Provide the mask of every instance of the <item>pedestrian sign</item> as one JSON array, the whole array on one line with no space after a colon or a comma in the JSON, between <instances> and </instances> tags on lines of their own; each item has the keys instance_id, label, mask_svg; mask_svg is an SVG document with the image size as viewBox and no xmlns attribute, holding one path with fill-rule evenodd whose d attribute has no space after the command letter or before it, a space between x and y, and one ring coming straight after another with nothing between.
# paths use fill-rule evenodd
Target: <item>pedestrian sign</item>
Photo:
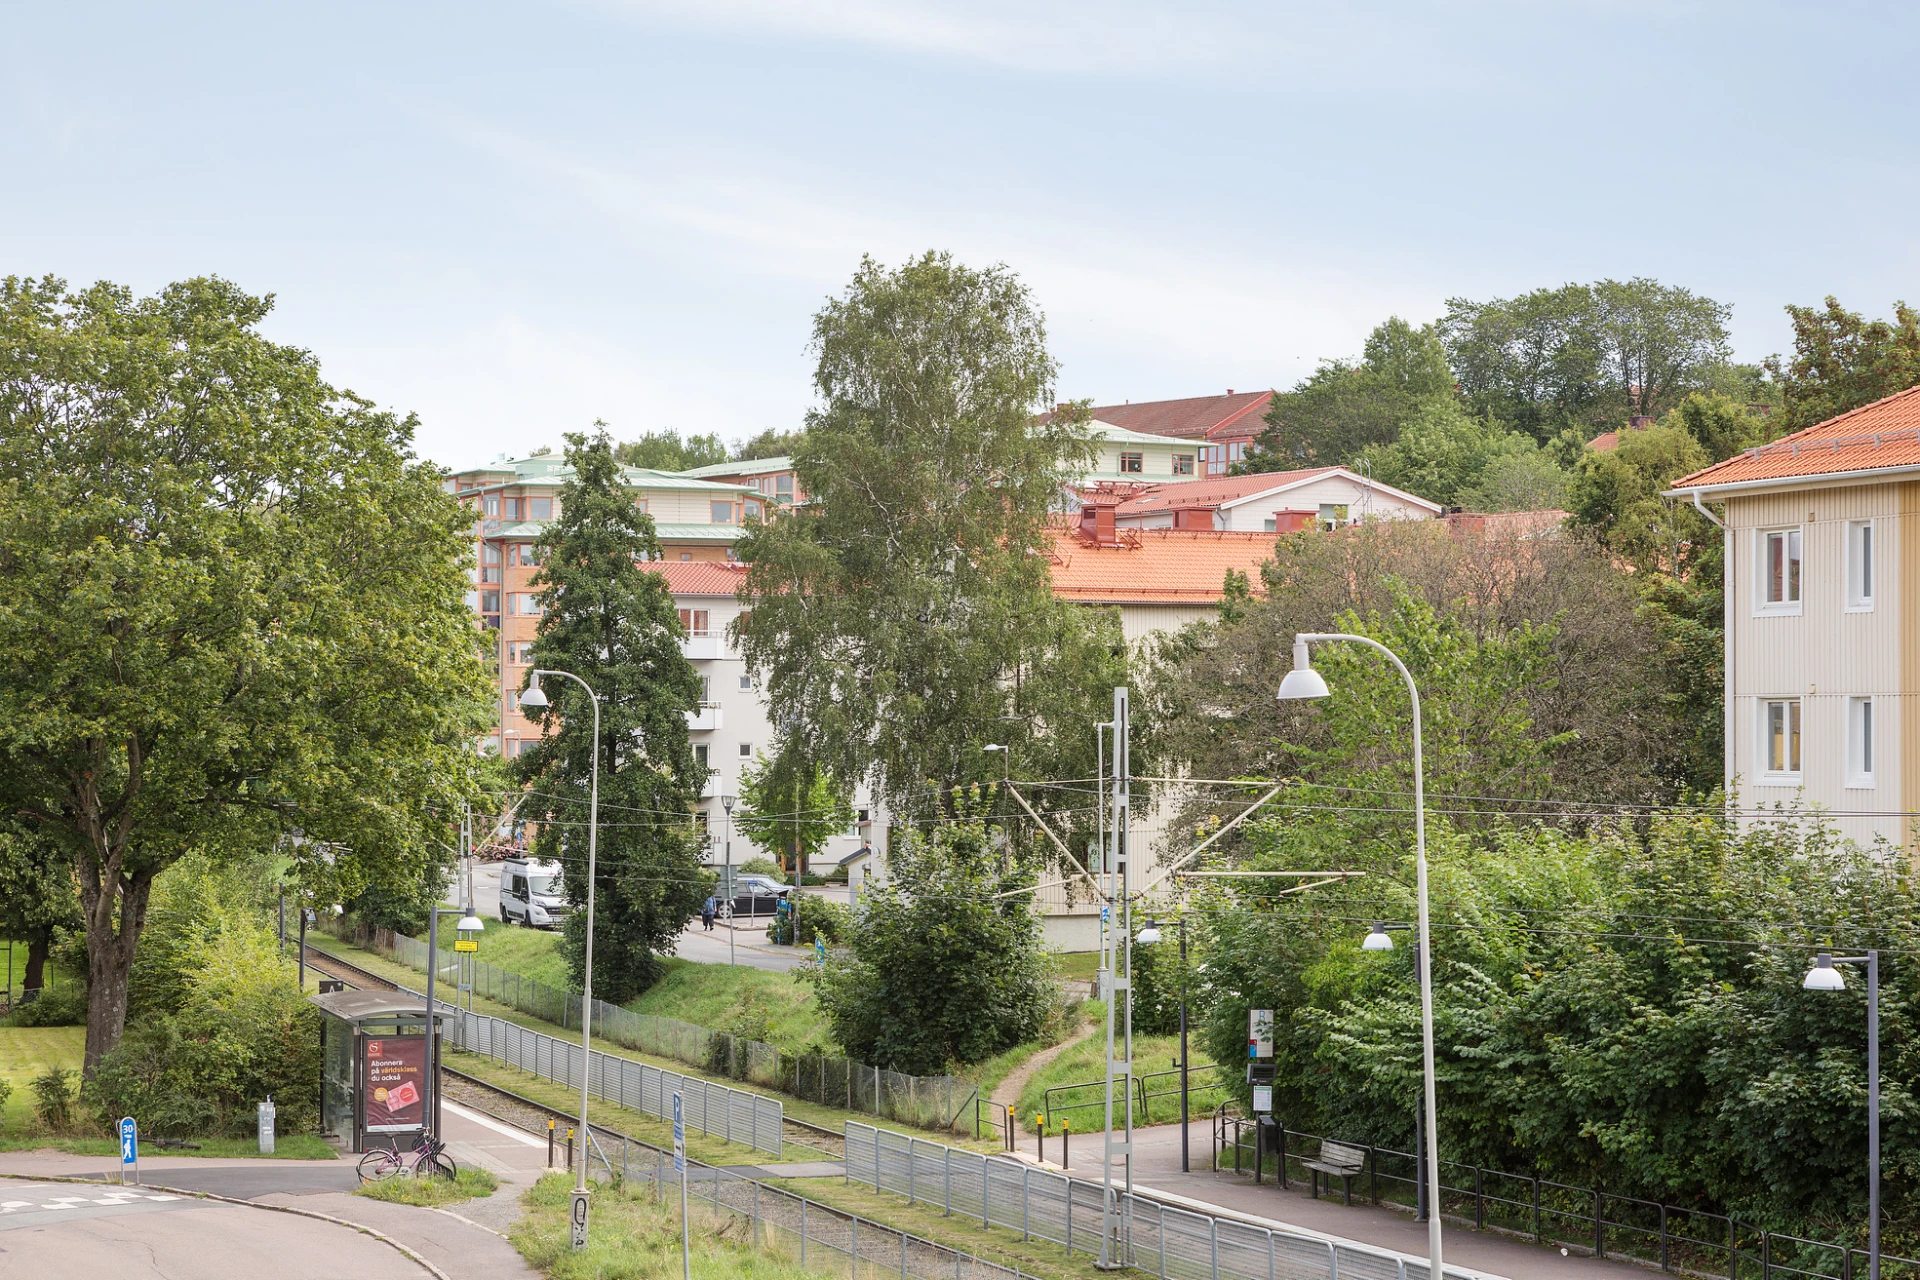
<instances>
[{"instance_id":1,"label":"pedestrian sign","mask_svg":"<svg viewBox=\"0 0 1920 1280\"><path fill-rule=\"evenodd\" d=\"M816 960L824 962L826 951L824 940L817 934L814 943L814 951Z\"/></svg>"},{"instance_id":2,"label":"pedestrian sign","mask_svg":"<svg viewBox=\"0 0 1920 1280\"><path fill-rule=\"evenodd\" d=\"M1110 922L1111 918L1111 906L1102 906L1100 916L1101 920L1103 924Z\"/></svg>"},{"instance_id":3,"label":"pedestrian sign","mask_svg":"<svg viewBox=\"0 0 1920 1280\"><path fill-rule=\"evenodd\" d=\"M676 1172L685 1172L685 1131L682 1095L677 1091L673 1096L672 1118L673 1126L674 1168Z\"/></svg>"},{"instance_id":4,"label":"pedestrian sign","mask_svg":"<svg viewBox=\"0 0 1920 1280\"><path fill-rule=\"evenodd\" d=\"M121 1119L118 1126L120 1143L121 1167L122 1184L130 1182L137 1183L138 1135L137 1123L133 1117L128 1116Z\"/></svg>"}]
</instances>

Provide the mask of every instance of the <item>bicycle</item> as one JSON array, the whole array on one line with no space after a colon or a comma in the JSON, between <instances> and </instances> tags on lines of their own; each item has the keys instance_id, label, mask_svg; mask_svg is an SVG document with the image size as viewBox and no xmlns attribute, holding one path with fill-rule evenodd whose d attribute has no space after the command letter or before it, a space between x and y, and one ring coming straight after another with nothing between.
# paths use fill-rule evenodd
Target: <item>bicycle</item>
<instances>
[{"instance_id":1,"label":"bicycle","mask_svg":"<svg viewBox=\"0 0 1920 1280\"><path fill-rule=\"evenodd\" d=\"M457 1177L457 1164L446 1152L445 1145L424 1132L416 1138L411 1156L402 1156L390 1139L388 1146L372 1148L362 1155L358 1167L359 1180L363 1183L381 1181L405 1174L415 1177L436 1177L451 1181Z\"/></svg>"}]
</instances>

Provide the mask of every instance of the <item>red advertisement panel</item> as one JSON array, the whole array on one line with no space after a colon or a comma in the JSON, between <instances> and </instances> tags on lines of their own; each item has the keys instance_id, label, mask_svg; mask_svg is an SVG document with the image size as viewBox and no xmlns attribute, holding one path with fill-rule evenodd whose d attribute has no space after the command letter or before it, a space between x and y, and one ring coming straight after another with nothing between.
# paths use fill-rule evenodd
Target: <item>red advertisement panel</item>
<instances>
[{"instance_id":1,"label":"red advertisement panel","mask_svg":"<svg viewBox=\"0 0 1920 1280\"><path fill-rule=\"evenodd\" d=\"M424 1035L400 1036L370 1037L365 1042L365 1083L362 1099L364 1128L369 1131L425 1129L427 1041Z\"/></svg>"}]
</instances>

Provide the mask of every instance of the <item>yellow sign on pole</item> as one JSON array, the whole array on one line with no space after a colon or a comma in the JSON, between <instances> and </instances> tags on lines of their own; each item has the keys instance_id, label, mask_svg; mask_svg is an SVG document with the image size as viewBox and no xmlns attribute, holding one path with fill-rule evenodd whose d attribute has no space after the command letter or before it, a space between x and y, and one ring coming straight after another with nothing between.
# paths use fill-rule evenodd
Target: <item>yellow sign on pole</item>
<instances>
[{"instance_id":1,"label":"yellow sign on pole","mask_svg":"<svg viewBox=\"0 0 1920 1280\"><path fill-rule=\"evenodd\" d=\"M457 939L454 944L454 949L458 952L477 952L478 945L477 940L469 939Z\"/></svg>"}]
</instances>

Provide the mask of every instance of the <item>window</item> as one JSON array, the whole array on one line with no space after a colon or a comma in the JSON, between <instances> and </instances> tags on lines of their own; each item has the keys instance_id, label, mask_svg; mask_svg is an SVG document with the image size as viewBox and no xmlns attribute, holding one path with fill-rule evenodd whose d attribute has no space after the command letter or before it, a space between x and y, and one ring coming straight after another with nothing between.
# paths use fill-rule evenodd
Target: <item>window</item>
<instances>
[{"instance_id":1,"label":"window","mask_svg":"<svg viewBox=\"0 0 1920 1280\"><path fill-rule=\"evenodd\" d=\"M1322 503L1318 509L1318 521L1324 527L1330 529L1337 528L1347 523L1349 518L1349 508L1347 504Z\"/></svg>"},{"instance_id":2,"label":"window","mask_svg":"<svg viewBox=\"0 0 1920 1280\"><path fill-rule=\"evenodd\" d=\"M1139 452L1121 452L1119 456L1119 472L1124 473L1143 473L1143 455Z\"/></svg>"},{"instance_id":3,"label":"window","mask_svg":"<svg viewBox=\"0 0 1920 1280\"><path fill-rule=\"evenodd\" d=\"M1874 700L1870 697L1853 697L1848 699L1848 769L1847 786L1851 788L1871 788L1874 784L1875 753L1874 724Z\"/></svg>"},{"instance_id":4,"label":"window","mask_svg":"<svg viewBox=\"0 0 1920 1280\"><path fill-rule=\"evenodd\" d=\"M1262 525L1263 532L1277 532L1277 518L1270 517L1263 520Z\"/></svg>"},{"instance_id":5,"label":"window","mask_svg":"<svg viewBox=\"0 0 1920 1280\"><path fill-rule=\"evenodd\" d=\"M1760 538L1760 571L1759 598L1761 611L1798 613L1801 596L1802 532L1796 529L1762 531Z\"/></svg>"},{"instance_id":6,"label":"window","mask_svg":"<svg viewBox=\"0 0 1920 1280\"><path fill-rule=\"evenodd\" d=\"M1870 520L1848 522L1846 529L1846 573L1847 589L1846 610L1859 612L1872 611L1874 604L1874 523Z\"/></svg>"},{"instance_id":7,"label":"window","mask_svg":"<svg viewBox=\"0 0 1920 1280\"><path fill-rule=\"evenodd\" d=\"M552 508L553 500L549 498L532 498L527 500L528 509L527 518L537 520L548 520L552 518Z\"/></svg>"},{"instance_id":8,"label":"window","mask_svg":"<svg viewBox=\"0 0 1920 1280\"><path fill-rule=\"evenodd\" d=\"M497 517L500 513L500 498L496 495L489 495L484 498L484 514L489 517Z\"/></svg>"},{"instance_id":9,"label":"window","mask_svg":"<svg viewBox=\"0 0 1920 1280\"><path fill-rule=\"evenodd\" d=\"M774 482L776 496L790 500L794 491L794 477L790 474L782 474L775 477Z\"/></svg>"},{"instance_id":10,"label":"window","mask_svg":"<svg viewBox=\"0 0 1920 1280\"><path fill-rule=\"evenodd\" d=\"M1244 460L1247 453L1247 441L1234 442L1230 447L1230 458L1235 461Z\"/></svg>"},{"instance_id":11,"label":"window","mask_svg":"<svg viewBox=\"0 0 1920 1280\"><path fill-rule=\"evenodd\" d=\"M521 500L515 496L503 499L503 515L505 519L515 521L520 520Z\"/></svg>"},{"instance_id":12,"label":"window","mask_svg":"<svg viewBox=\"0 0 1920 1280\"><path fill-rule=\"evenodd\" d=\"M679 609L678 616L684 630L690 635L706 635L708 631L709 612L705 610Z\"/></svg>"},{"instance_id":13,"label":"window","mask_svg":"<svg viewBox=\"0 0 1920 1280\"><path fill-rule=\"evenodd\" d=\"M693 751L696 765L703 773L709 769L709 744L701 743L693 745Z\"/></svg>"},{"instance_id":14,"label":"window","mask_svg":"<svg viewBox=\"0 0 1920 1280\"><path fill-rule=\"evenodd\" d=\"M530 664L533 660L533 642L527 641L511 641L508 645L508 660L509 664L523 665Z\"/></svg>"},{"instance_id":15,"label":"window","mask_svg":"<svg viewBox=\"0 0 1920 1280\"><path fill-rule=\"evenodd\" d=\"M537 550L534 544L526 543L517 543L510 546L508 552L508 564L517 566L534 567L538 565Z\"/></svg>"},{"instance_id":16,"label":"window","mask_svg":"<svg viewBox=\"0 0 1920 1280\"><path fill-rule=\"evenodd\" d=\"M485 543L482 549L482 564L497 565L501 563L502 557L501 547L496 543Z\"/></svg>"},{"instance_id":17,"label":"window","mask_svg":"<svg viewBox=\"0 0 1920 1280\"><path fill-rule=\"evenodd\" d=\"M649 504L647 499L641 498L635 500L636 509L642 513L647 513L649 510Z\"/></svg>"},{"instance_id":18,"label":"window","mask_svg":"<svg viewBox=\"0 0 1920 1280\"><path fill-rule=\"evenodd\" d=\"M752 743L743 742L739 744L739 755L743 758L752 756Z\"/></svg>"},{"instance_id":19,"label":"window","mask_svg":"<svg viewBox=\"0 0 1920 1280\"><path fill-rule=\"evenodd\" d=\"M757 500L750 499L745 502L745 515L748 520L756 520L760 518L762 511L761 503Z\"/></svg>"},{"instance_id":20,"label":"window","mask_svg":"<svg viewBox=\"0 0 1920 1280\"><path fill-rule=\"evenodd\" d=\"M701 686L700 701L703 706L711 705L710 695L711 691L710 676L703 675L699 677Z\"/></svg>"},{"instance_id":21,"label":"window","mask_svg":"<svg viewBox=\"0 0 1920 1280\"><path fill-rule=\"evenodd\" d=\"M1174 454L1172 458L1172 474L1179 476L1190 476L1195 474L1195 455L1189 454Z\"/></svg>"},{"instance_id":22,"label":"window","mask_svg":"<svg viewBox=\"0 0 1920 1280\"><path fill-rule=\"evenodd\" d=\"M743 691L750 691L753 686L753 679L751 675L741 675L739 678L739 689Z\"/></svg>"},{"instance_id":23,"label":"window","mask_svg":"<svg viewBox=\"0 0 1920 1280\"><path fill-rule=\"evenodd\" d=\"M691 562L693 559L691 552L683 552L679 556L681 562Z\"/></svg>"},{"instance_id":24,"label":"window","mask_svg":"<svg viewBox=\"0 0 1920 1280\"><path fill-rule=\"evenodd\" d=\"M500 610L500 592L495 590L480 592L480 609L481 613L497 614Z\"/></svg>"},{"instance_id":25,"label":"window","mask_svg":"<svg viewBox=\"0 0 1920 1280\"><path fill-rule=\"evenodd\" d=\"M498 584L501 580L501 568L496 565L483 565L480 570L480 581L484 583Z\"/></svg>"},{"instance_id":26,"label":"window","mask_svg":"<svg viewBox=\"0 0 1920 1280\"><path fill-rule=\"evenodd\" d=\"M540 616L541 612L537 593L525 592L527 593L511 593L509 599L511 613L520 616Z\"/></svg>"},{"instance_id":27,"label":"window","mask_svg":"<svg viewBox=\"0 0 1920 1280\"><path fill-rule=\"evenodd\" d=\"M710 505L711 523L724 524L733 523L733 505L731 501L712 501Z\"/></svg>"},{"instance_id":28,"label":"window","mask_svg":"<svg viewBox=\"0 0 1920 1280\"><path fill-rule=\"evenodd\" d=\"M1762 701L1762 746L1761 755L1764 776L1782 780L1797 779L1801 769L1801 703L1798 698Z\"/></svg>"}]
</instances>

